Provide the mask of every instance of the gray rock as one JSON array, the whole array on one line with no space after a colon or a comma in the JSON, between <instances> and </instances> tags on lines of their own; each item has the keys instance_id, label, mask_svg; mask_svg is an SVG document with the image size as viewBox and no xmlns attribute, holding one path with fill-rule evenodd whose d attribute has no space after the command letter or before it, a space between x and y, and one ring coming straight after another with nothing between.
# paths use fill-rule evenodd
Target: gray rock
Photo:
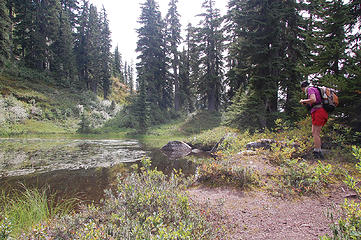
<instances>
[{"instance_id":1,"label":"gray rock","mask_svg":"<svg viewBox=\"0 0 361 240\"><path fill-rule=\"evenodd\" d=\"M181 141L171 141L161 148L161 151L169 157L172 158L178 158L186 156L192 152L192 148L187 144Z\"/></svg>"},{"instance_id":2,"label":"gray rock","mask_svg":"<svg viewBox=\"0 0 361 240\"><path fill-rule=\"evenodd\" d=\"M262 148L263 149L267 150L271 148L271 144L276 143L276 141L272 139L260 139L254 142L251 142L246 145L247 150L258 149Z\"/></svg>"},{"instance_id":3,"label":"gray rock","mask_svg":"<svg viewBox=\"0 0 361 240\"><path fill-rule=\"evenodd\" d=\"M301 146L300 145L296 143L293 143L291 144L285 141L277 141L273 139L260 139L254 142L251 142L246 145L247 150L252 150L259 149L270 150L272 144L277 144L278 146L285 147L293 147L297 149Z\"/></svg>"}]
</instances>

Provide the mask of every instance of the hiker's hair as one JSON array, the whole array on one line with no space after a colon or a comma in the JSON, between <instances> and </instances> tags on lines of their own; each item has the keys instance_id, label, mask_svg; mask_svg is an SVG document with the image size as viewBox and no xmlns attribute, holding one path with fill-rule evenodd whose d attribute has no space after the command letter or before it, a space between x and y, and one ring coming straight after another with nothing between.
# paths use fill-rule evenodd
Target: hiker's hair
<instances>
[{"instance_id":1,"label":"hiker's hair","mask_svg":"<svg viewBox=\"0 0 361 240\"><path fill-rule=\"evenodd\" d=\"M308 81L303 81L302 83L301 81L301 85L300 83L301 88L305 88L305 87L309 86L309 85Z\"/></svg>"}]
</instances>

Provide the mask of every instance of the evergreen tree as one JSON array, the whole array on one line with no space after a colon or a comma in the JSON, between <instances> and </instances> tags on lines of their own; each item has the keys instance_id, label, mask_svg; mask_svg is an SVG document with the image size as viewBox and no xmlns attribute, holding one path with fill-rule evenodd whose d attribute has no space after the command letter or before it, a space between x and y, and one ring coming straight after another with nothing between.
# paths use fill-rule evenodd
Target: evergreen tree
<instances>
[{"instance_id":1,"label":"evergreen tree","mask_svg":"<svg viewBox=\"0 0 361 240\"><path fill-rule=\"evenodd\" d=\"M169 48L168 52L170 55L170 63L172 71L172 79L174 83L174 106L176 111L179 111L181 108L180 84L179 71L179 56L178 47L180 43L181 37L180 35L181 25L179 21L179 16L180 16L178 12L177 7L178 0L170 0L169 4L169 8L168 12L166 16L167 30L167 43L169 44L168 48Z\"/></svg>"},{"instance_id":2,"label":"evergreen tree","mask_svg":"<svg viewBox=\"0 0 361 240\"><path fill-rule=\"evenodd\" d=\"M33 43L25 57L26 62L28 66L41 70L50 68L50 63L53 59L54 55L52 49L52 45L56 40L58 35L59 29L59 17L61 9L59 0L38 0L34 1L36 8L35 15L34 30L31 36Z\"/></svg>"},{"instance_id":3,"label":"evergreen tree","mask_svg":"<svg viewBox=\"0 0 361 240\"><path fill-rule=\"evenodd\" d=\"M0 72L2 69L4 64L4 60L8 58L9 57L10 45L9 36L10 24L10 20L8 16L8 10L5 4L5 1L1 1L0 4Z\"/></svg>"},{"instance_id":4,"label":"evergreen tree","mask_svg":"<svg viewBox=\"0 0 361 240\"><path fill-rule=\"evenodd\" d=\"M89 6L88 1L84 0L83 1L79 18L79 24L77 28L76 38L75 43L75 50L78 72L80 81L86 89L90 89L90 85L88 65L89 61L89 52L87 51L89 40L86 35L88 30L89 14Z\"/></svg>"},{"instance_id":5,"label":"evergreen tree","mask_svg":"<svg viewBox=\"0 0 361 240\"><path fill-rule=\"evenodd\" d=\"M344 5L342 0L333 0L331 1L323 0L316 10L317 18L314 25L314 44L310 50L313 54L312 59L313 64L310 68L309 74L313 77L313 82L335 87L339 81L344 81L344 71L342 66L346 58L346 46L347 48L345 27L348 20L347 8Z\"/></svg>"},{"instance_id":6,"label":"evergreen tree","mask_svg":"<svg viewBox=\"0 0 361 240\"><path fill-rule=\"evenodd\" d=\"M118 78L123 82L122 63L122 58L120 53L119 52L118 44L115 48L114 52L113 63L113 76L117 77Z\"/></svg>"},{"instance_id":7,"label":"evergreen tree","mask_svg":"<svg viewBox=\"0 0 361 240\"><path fill-rule=\"evenodd\" d=\"M70 85L75 83L74 81L76 77L76 71L75 58L73 50L73 37L69 20L65 11L61 10L60 17L60 25L59 29L58 36L52 47L55 56L51 65L51 70L57 73L58 77L61 79L61 83L66 86L70 86Z\"/></svg>"},{"instance_id":8,"label":"evergreen tree","mask_svg":"<svg viewBox=\"0 0 361 240\"><path fill-rule=\"evenodd\" d=\"M339 119L342 123L346 123L354 129L354 131L361 132L361 121L360 117L361 113L361 67L361 45L359 44L361 39L361 3L358 1L350 1L346 6L349 17L345 29L347 31L346 35L347 47L347 59L344 65L344 69L346 77L342 82L338 83L340 103L339 111L343 113L339 115Z\"/></svg>"},{"instance_id":9,"label":"evergreen tree","mask_svg":"<svg viewBox=\"0 0 361 240\"><path fill-rule=\"evenodd\" d=\"M190 67L189 54L187 50L183 49L183 50L180 54L179 76L180 82L180 102L181 106L184 106L184 109L188 112L193 112L194 110L194 94L191 89L192 89L191 81L190 76Z\"/></svg>"},{"instance_id":10,"label":"evergreen tree","mask_svg":"<svg viewBox=\"0 0 361 240\"><path fill-rule=\"evenodd\" d=\"M110 79L111 75L111 54L110 50L111 46L111 34L109 28L109 22L107 18L107 14L105 9L103 5L101 16L101 36L100 41L101 47L100 51L101 51L100 59L101 63L101 75L103 90L103 95L105 99L107 99L110 91L111 85Z\"/></svg>"},{"instance_id":11,"label":"evergreen tree","mask_svg":"<svg viewBox=\"0 0 361 240\"><path fill-rule=\"evenodd\" d=\"M256 128L260 128L271 127L278 111L278 96L279 84L282 79L282 73L283 69L282 60L282 50L281 31L284 27L281 20L283 15L284 1L279 0L243 1L235 1L230 2L230 13L228 18L238 27L236 34L239 53L234 53L246 60L241 63L239 73L236 68L235 73L243 75L241 82L246 83L244 88L238 92L241 96L235 98L233 103L242 109L237 109L237 114L243 115L233 119L235 122L239 119L246 122L236 123L245 127ZM235 99L242 99L242 101L252 101L252 103L247 103L237 104ZM258 105L256 112L251 109ZM235 115L230 111L229 116Z\"/></svg>"},{"instance_id":12,"label":"evergreen tree","mask_svg":"<svg viewBox=\"0 0 361 240\"><path fill-rule=\"evenodd\" d=\"M129 87L130 91L130 94L133 94L134 90L134 69L133 64L130 64L128 67L128 79L127 83Z\"/></svg>"},{"instance_id":13,"label":"evergreen tree","mask_svg":"<svg viewBox=\"0 0 361 240\"><path fill-rule=\"evenodd\" d=\"M124 78L123 83L126 84L128 83L128 73L127 68L128 70L128 65L127 61L125 61L124 65L123 76L123 80Z\"/></svg>"},{"instance_id":14,"label":"evergreen tree","mask_svg":"<svg viewBox=\"0 0 361 240\"><path fill-rule=\"evenodd\" d=\"M139 53L137 67L139 88L137 105L139 110L137 115L141 130L144 131L147 126L147 121L144 119L148 119L152 122L164 121L164 117L161 112L167 110L172 104L172 100L171 96L172 88L171 84L167 82L166 73L166 60L164 34L164 22L162 21L160 12L157 3L153 0L146 0L144 4L142 4L142 12L139 20L140 28L137 29L138 37L137 47L136 51ZM151 111L147 111L149 105Z\"/></svg>"},{"instance_id":15,"label":"evergreen tree","mask_svg":"<svg viewBox=\"0 0 361 240\"><path fill-rule=\"evenodd\" d=\"M89 19L88 26L86 34L86 38L88 42L86 46L86 51L88 52L88 56L89 86L91 91L96 94L98 87L101 82L100 81L102 73L101 45L101 21L98 14L97 9L92 3L89 8Z\"/></svg>"},{"instance_id":16,"label":"evergreen tree","mask_svg":"<svg viewBox=\"0 0 361 240\"><path fill-rule=\"evenodd\" d=\"M187 47L187 65L185 65L189 74L189 84L188 86L184 84L183 86L187 86L190 90L184 90L184 92L190 92L189 99L189 111L192 112L197 108L200 108L199 97L197 94L197 84L199 80L201 75L200 66L201 62L200 61L200 57L201 53L200 48L198 45L199 41L199 37L197 33L197 29L190 24L188 24L187 29L186 45ZM187 80L182 79L186 82Z\"/></svg>"},{"instance_id":17,"label":"evergreen tree","mask_svg":"<svg viewBox=\"0 0 361 240\"><path fill-rule=\"evenodd\" d=\"M203 18L199 31L200 40L201 60L202 69L204 69L197 85L200 96L205 99L208 111L218 111L220 105L222 88L222 77L223 79L222 66L223 37L223 33L221 27L222 20L220 16L219 9L215 8L214 0L205 0L202 6L205 9L205 13L199 15Z\"/></svg>"},{"instance_id":18,"label":"evergreen tree","mask_svg":"<svg viewBox=\"0 0 361 240\"><path fill-rule=\"evenodd\" d=\"M299 104L300 90L299 83L304 79L299 69L301 66L305 64L304 56L308 56L307 47L304 43L304 30L301 30L306 23L300 15L301 6L297 2L296 0L288 0L283 2L283 8L279 11L281 15L280 34L280 49L281 65L279 87L280 93L281 93L278 99L279 111L284 110L287 119L294 121L296 121L304 117L303 107Z\"/></svg>"},{"instance_id":19,"label":"evergreen tree","mask_svg":"<svg viewBox=\"0 0 361 240\"><path fill-rule=\"evenodd\" d=\"M25 59L25 55L29 53L34 41L33 36L35 29L35 24L34 26L35 18L35 4L32 4L32 1L26 0L27 1L16 0L12 3L14 4L14 16L13 22L14 26L13 49L13 53L18 56L23 60Z\"/></svg>"},{"instance_id":20,"label":"evergreen tree","mask_svg":"<svg viewBox=\"0 0 361 240\"><path fill-rule=\"evenodd\" d=\"M75 28L77 24L78 13L80 9L78 0L60 0L62 8L66 13L70 22L72 29L76 29Z\"/></svg>"}]
</instances>

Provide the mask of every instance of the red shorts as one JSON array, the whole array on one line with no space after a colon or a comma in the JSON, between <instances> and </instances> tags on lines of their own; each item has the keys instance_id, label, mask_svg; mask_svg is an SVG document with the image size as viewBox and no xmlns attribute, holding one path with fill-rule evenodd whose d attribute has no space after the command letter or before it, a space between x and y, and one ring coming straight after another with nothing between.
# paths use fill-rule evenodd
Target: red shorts
<instances>
[{"instance_id":1,"label":"red shorts","mask_svg":"<svg viewBox=\"0 0 361 240\"><path fill-rule=\"evenodd\" d=\"M325 110L324 108L319 108L311 114L312 118L312 125L319 126L324 126L326 123L328 119L328 114Z\"/></svg>"}]
</instances>

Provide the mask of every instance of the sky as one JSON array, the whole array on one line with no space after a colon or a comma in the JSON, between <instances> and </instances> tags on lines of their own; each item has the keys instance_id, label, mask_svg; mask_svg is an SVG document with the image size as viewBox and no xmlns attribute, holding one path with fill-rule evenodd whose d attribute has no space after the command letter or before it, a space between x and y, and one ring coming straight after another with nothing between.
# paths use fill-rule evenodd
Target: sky
<instances>
[{"instance_id":1,"label":"sky","mask_svg":"<svg viewBox=\"0 0 361 240\"><path fill-rule=\"evenodd\" d=\"M137 36L136 29L140 27L137 22L141 13L141 3L145 3L145 0L91 0L89 1L97 7L99 12L103 4L108 14L108 19L110 23L110 27L111 33L113 50L117 44L122 55L123 61L131 62L132 61L136 62L137 53L135 52L137 40ZM192 23L192 25L197 25L201 19L195 16L203 12L201 7L204 0L178 0L178 12L180 15L180 21L182 25L183 34L188 23ZM158 3L163 19L168 11L169 0L156 0ZM226 6L229 0L216 0L216 7L220 10L222 15L226 13Z\"/></svg>"}]
</instances>

